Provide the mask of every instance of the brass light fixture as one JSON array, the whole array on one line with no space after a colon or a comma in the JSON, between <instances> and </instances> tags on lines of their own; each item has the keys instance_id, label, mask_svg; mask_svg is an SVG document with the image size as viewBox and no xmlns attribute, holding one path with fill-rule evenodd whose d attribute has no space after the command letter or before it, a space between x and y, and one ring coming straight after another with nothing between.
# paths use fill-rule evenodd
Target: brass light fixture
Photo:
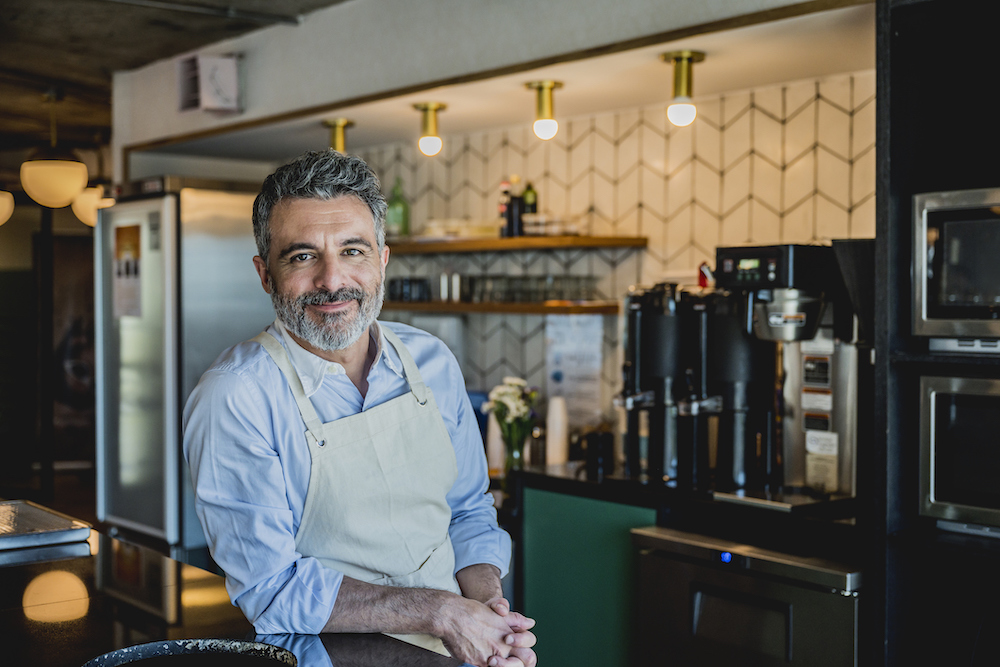
<instances>
[{"instance_id":1,"label":"brass light fixture","mask_svg":"<svg viewBox=\"0 0 1000 667\"><path fill-rule=\"evenodd\" d=\"M680 50L661 54L661 59L674 64L674 75L673 98L667 109L667 116L671 123L680 127L688 126L696 119L697 111L692 99L693 81L693 72L692 63L704 61L706 54L702 51Z\"/></svg>"},{"instance_id":2,"label":"brass light fixture","mask_svg":"<svg viewBox=\"0 0 1000 667\"><path fill-rule=\"evenodd\" d=\"M20 178L23 189L37 203L50 208L62 208L70 205L86 186L89 178L86 165L69 151L59 151L56 147L57 142L55 112L55 104L62 98L58 91L50 90L45 95L44 100L50 104L50 146L40 150L20 166Z\"/></svg>"},{"instance_id":3,"label":"brass light fixture","mask_svg":"<svg viewBox=\"0 0 1000 667\"><path fill-rule=\"evenodd\" d=\"M443 111L447 108L445 104L436 102L416 103L413 107L422 112L422 127L421 136L418 142L419 149L424 155L431 156L437 155L443 147L443 143L438 134L437 116L437 112Z\"/></svg>"},{"instance_id":4,"label":"brass light fixture","mask_svg":"<svg viewBox=\"0 0 1000 667\"><path fill-rule=\"evenodd\" d=\"M537 91L536 119L533 125L533 130L536 136L543 140L550 140L558 133L558 124L553 115L553 90L564 86L561 82L548 80L525 83L526 87Z\"/></svg>"},{"instance_id":5,"label":"brass light fixture","mask_svg":"<svg viewBox=\"0 0 1000 667\"><path fill-rule=\"evenodd\" d=\"M2 225L10 219L14 209L14 199L12 193L5 191L0 191L0 225Z\"/></svg>"},{"instance_id":6,"label":"brass light fixture","mask_svg":"<svg viewBox=\"0 0 1000 667\"><path fill-rule=\"evenodd\" d=\"M323 124L330 129L330 147L334 150L341 153L346 153L345 146L346 146L345 133L346 128L354 125L353 121L342 117L323 121Z\"/></svg>"}]
</instances>

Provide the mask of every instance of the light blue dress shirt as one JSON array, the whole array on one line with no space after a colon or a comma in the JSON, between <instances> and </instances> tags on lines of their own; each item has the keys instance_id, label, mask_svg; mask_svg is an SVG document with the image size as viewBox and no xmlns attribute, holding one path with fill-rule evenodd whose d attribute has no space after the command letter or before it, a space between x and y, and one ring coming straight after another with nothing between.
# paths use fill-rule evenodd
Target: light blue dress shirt
<instances>
[{"instance_id":1,"label":"light blue dress shirt","mask_svg":"<svg viewBox=\"0 0 1000 667\"><path fill-rule=\"evenodd\" d=\"M320 633L331 613L344 575L296 551L294 538L300 524L309 483L311 463L304 424L288 384L263 347L248 340L225 351L204 374L184 409L184 453L190 467L196 496L196 508L214 560L225 571L229 596L260 633ZM497 523L481 435L457 360L443 342L427 333L399 323L380 323L396 333L412 355L425 382L433 392L455 450L459 476L446 498L453 514L449 532L455 552L455 571L474 564L492 564L506 575L512 542ZM300 347L277 320L267 330L285 346L304 389L324 424L373 407L409 391L398 354L383 338L378 322L369 330L379 349L368 376L369 389L363 398L340 365L324 360Z\"/></svg>"}]
</instances>

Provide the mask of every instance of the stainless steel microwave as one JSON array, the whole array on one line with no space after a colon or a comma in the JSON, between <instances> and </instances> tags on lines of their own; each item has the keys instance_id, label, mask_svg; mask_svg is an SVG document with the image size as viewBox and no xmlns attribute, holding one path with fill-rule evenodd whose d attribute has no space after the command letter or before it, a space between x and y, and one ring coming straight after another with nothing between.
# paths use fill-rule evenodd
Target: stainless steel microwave
<instances>
[{"instance_id":1,"label":"stainless steel microwave","mask_svg":"<svg viewBox=\"0 0 1000 667\"><path fill-rule=\"evenodd\" d=\"M1000 188L918 194L913 199L913 310L912 331L914 335L930 337L930 349L942 351L1000 353L1000 220Z\"/></svg>"},{"instance_id":2,"label":"stainless steel microwave","mask_svg":"<svg viewBox=\"0 0 1000 667\"><path fill-rule=\"evenodd\" d=\"M939 527L966 532L982 532L1000 536L1000 380L994 379L923 376L920 382L920 515L941 519Z\"/></svg>"}]
</instances>

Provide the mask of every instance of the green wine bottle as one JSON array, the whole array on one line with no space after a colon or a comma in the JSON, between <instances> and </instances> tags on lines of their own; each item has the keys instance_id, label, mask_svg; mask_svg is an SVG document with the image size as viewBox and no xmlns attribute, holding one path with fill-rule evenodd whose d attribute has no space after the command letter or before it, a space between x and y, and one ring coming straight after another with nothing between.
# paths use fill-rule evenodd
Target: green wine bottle
<instances>
[{"instance_id":1,"label":"green wine bottle","mask_svg":"<svg viewBox=\"0 0 1000 667\"><path fill-rule=\"evenodd\" d=\"M537 193L530 182L528 182L522 196L524 201L525 213L537 213Z\"/></svg>"},{"instance_id":2,"label":"green wine bottle","mask_svg":"<svg viewBox=\"0 0 1000 667\"><path fill-rule=\"evenodd\" d=\"M387 204L386 221L385 219L386 235L389 237L401 237L409 235L409 206L404 197L401 178L397 177Z\"/></svg>"}]
</instances>

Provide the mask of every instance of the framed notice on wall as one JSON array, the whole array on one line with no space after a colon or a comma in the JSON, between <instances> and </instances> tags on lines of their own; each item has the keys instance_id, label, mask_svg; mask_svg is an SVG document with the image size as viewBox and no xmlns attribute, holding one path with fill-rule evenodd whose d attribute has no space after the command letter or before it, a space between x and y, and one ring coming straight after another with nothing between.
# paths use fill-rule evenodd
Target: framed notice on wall
<instances>
[{"instance_id":1,"label":"framed notice on wall","mask_svg":"<svg viewBox=\"0 0 1000 667\"><path fill-rule=\"evenodd\" d=\"M546 393L548 397L561 396L565 398L571 428L597 425L601 421L602 413L601 379L603 322L602 315L547 315L545 325L546 355Z\"/></svg>"}]
</instances>

